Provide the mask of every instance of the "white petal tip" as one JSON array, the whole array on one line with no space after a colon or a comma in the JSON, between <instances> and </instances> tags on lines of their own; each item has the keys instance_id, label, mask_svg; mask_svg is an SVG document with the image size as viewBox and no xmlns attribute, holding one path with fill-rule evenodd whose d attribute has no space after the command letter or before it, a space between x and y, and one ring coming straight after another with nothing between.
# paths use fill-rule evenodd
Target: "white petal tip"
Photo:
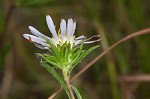
<instances>
[{"instance_id":1,"label":"white petal tip","mask_svg":"<svg viewBox=\"0 0 150 99\"><path fill-rule=\"evenodd\" d=\"M24 37L28 35L29 34L23 34Z\"/></svg>"},{"instance_id":2,"label":"white petal tip","mask_svg":"<svg viewBox=\"0 0 150 99\"><path fill-rule=\"evenodd\" d=\"M46 20L49 19L50 19L52 18L48 15L46 15Z\"/></svg>"},{"instance_id":3,"label":"white petal tip","mask_svg":"<svg viewBox=\"0 0 150 99\"><path fill-rule=\"evenodd\" d=\"M23 37L27 39L29 39L29 34L23 34Z\"/></svg>"},{"instance_id":4,"label":"white petal tip","mask_svg":"<svg viewBox=\"0 0 150 99\"><path fill-rule=\"evenodd\" d=\"M29 26L27 27L31 30L33 27L32 26Z\"/></svg>"}]
</instances>

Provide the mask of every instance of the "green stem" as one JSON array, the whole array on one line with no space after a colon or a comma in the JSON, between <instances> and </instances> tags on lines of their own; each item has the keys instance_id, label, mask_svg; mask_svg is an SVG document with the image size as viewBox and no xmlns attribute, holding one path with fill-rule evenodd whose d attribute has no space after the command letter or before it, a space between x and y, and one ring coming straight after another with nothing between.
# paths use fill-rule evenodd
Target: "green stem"
<instances>
[{"instance_id":1,"label":"green stem","mask_svg":"<svg viewBox=\"0 0 150 99\"><path fill-rule=\"evenodd\" d=\"M75 99L75 97L70 84L70 76L68 76L68 72L67 71L63 71L64 79L66 83L66 85L70 93L71 97L71 99Z\"/></svg>"}]
</instances>

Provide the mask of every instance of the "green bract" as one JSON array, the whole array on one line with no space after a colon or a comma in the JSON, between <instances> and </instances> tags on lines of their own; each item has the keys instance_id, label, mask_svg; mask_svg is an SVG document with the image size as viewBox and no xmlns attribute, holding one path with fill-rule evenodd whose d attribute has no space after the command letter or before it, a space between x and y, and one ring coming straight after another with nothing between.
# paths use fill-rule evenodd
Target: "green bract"
<instances>
[{"instance_id":1,"label":"green bract","mask_svg":"<svg viewBox=\"0 0 150 99\"><path fill-rule=\"evenodd\" d=\"M90 48L87 50L83 50L83 45L84 39L82 42L80 46L76 46L71 49L70 48L70 43L66 43L68 42L64 43L61 47L58 43L57 46L57 47L52 44L47 38L46 40L50 47L50 53L48 54L43 54L37 53L37 55L41 57L43 61L44 62L45 62L54 66L54 68L58 68L62 70L62 72L68 75L69 76L73 68L86 56L92 51L98 47L100 46L94 46Z\"/></svg>"}]
</instances>

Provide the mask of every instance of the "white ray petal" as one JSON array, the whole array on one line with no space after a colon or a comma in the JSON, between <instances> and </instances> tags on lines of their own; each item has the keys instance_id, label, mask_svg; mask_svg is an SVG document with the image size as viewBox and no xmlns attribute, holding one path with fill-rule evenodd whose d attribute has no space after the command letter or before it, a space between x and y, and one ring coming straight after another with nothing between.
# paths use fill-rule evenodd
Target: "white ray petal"
<instances>
[{"instance_id":1,"label":"white ray petal","mask_svg":"<svg viewBox=\"0 0 150 99\"><path fill-rule=\"evenodd\" d=\"M35 43L34 44L35 46L40 49L45 49L45 47L39 44Z\"/></svg>"},{"instance_id":2,"label":"white ray petal","mask_svg":"<svg viewBox=\"0 0 150 99\"><path fill-rule=\"evenodd\" d=\"M28 27L33 34L37 36L45 36L45 35L38 31L38 30L31 26Z\"/></svg>"},{"instance_id":3,"label":"white ray petal","mask_svg":"<svg viewBox=\"0 0 150 99\"><path fill-rule=\"evenodd\" d=\"M60 25L61 36L64 37L66 33L66 21L63 19L62 18Z\"/></svg>"},{"instance_id":4,"label":"white ray petal","mask_svg":"<svg viewBox=\"0 0 150 99\"><path fill-rule=\"evenodd\" d=\"M97 39L99 40L89 41L84 42L84 44L88 44L100 41L102 39Z\"/></svg>"},{"instance_id":5,"label":"white ray petal","mask_svg":"<svg viewBox=\"0 0 150 99\"><path fill-rule=\"evenodd\" d=\"M47 48L45 47L49 48L50 46L50 45L46 43L42 43L38 44L39 43L35 43L33 44L37 44L42 47Z\"/></svg>"},{"instance_id":6,"label":"white ray petal","mask_svg":"<svg viewBox=\"0 0 150 99\"><path fill-rule=\"evenodd\" d=\"M28 27L33 34L37 36L44 37L48 39L52 39L51 38L43 34L33 27L31 26Z\"/></svg>"},{"instance_id":7,"label":"white ray petal","mask_svg":"<svg viewBox=\"0 0 150 99\"><path fill-rule=\"evenodd\" d=\"M87 38L83 35L81 36L80 36L74 39L76 40L83 39Z\"/></svg>"},{"instance_id":8,"label":"white ray petal","mask_svg":"<svg viewBox=\"0 0 150 99\"><path fill-rule=\"evenodd\" d=\"M68 19L67 28L67 36L69 40L70 37L73 33L74 24L72 19L70 19L72 18Z\"/></svg>"},{"instance_id":9,"label":"white ray petal","mask_svg":"<svg viewBox=\"0 0 150 99\"><path fill-rule=\"evenodd\" d=\"M54 24L52 19L48 14L46 17L46 21L49 29L52 34L55 38L59 40L59 38L56 32Z\"/></svg>"},{"instance_id":10,"label":"white ray petal","mask_svg":"<svg viewBox=\"0 0 150 99\"><path fill-rule=\"evenodd\" d=\"M100 35L93 35L93 36L87 39L88 40L90 40L94 38L99 38L100 40Z\"/></svg>"},{"instance_id":11,"label":"white ray petal","mask_svg":"<svg viewBox=\"0 0 150 99\"><path fill-rule=\"evenodd\" d=\"M75 20L73 27L73 31L71 35L74 35L76 27L76 22Z\"/></svg>"},{"instance_id":12,"label":"white ray petal","mask_svg":"<svg viewBox=\"0 0 150 99\"><path fill-rule=\"evenodd\" d=\"M41 42L42 46L50 47L51 46L47 43L42 43Z\"/></svg>"},{"instance_id":13,"label":"white ray petal","mask_svg":"<svg viewBox=\"0 0 150 99\"><path fill-rule=\"evenodd\" d=\"M45 49L49 49L49 47L44 47Z\"/></svg>"},{"instance_id":14,"label":"white ray petal","mask_svg":"<svg viewBox=\"0 0 150 99\"><path fill-rule=\"evenodd\" d=\"M75 42L75 46L79 45L80 43L81 45L82 40L78 40L76 41Z\"/></svg>"},{"instance_id":15,"label":"white ray petal","mask_svg":"<svg viewBox=\"0 0 150 99\"><path fill-rule=\"evenodd\" d=\"M43 39L39 37L38 37L28 34L23 34L24 37L29 40L31 37L32 42L40 43L41 44L46 42L47 41Z\"/></svg>"}]
</instances>

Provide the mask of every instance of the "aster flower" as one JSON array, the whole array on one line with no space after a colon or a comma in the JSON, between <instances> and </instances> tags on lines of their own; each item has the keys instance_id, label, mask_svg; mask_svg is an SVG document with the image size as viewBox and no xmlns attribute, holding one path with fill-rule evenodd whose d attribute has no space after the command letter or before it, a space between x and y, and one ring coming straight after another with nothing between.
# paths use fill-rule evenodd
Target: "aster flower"
<instances>
[{"instance_id":1,"label":"aster flower","mask_svg":"<svg viewBox=\"0 0 150 99\"><path fill-rule=\"evenodd\" d=\"M48 14L46 17L46 21L49 29L52 34L52 37L49 37L38 31L38 30L31 26L29 26L29 28L32 34L23 34L23 36L31 42L34 43L35 46L41 49L46 49L50 51L51 53L42 54L38 53L37 54L40 58L41 56L41 65L46 69L59 81L61 85L65 90L69 98L70 99L74 99L74 94L73 96L72 88L76 94L77 97L81 97L79 93L75 87L73 86L70 86L70 74L74 67L86 56L92 51L98 47L100 46L94 46L90 48L87 50L83 50L83 45L93 43L101 40L99 37L99 35L95 35L87 39L84 35L78 36L80 37L75 37L74 33L75 33L76 26L76 22L72 19L71 18L66 22L63 18L60 23L60 28L58 31L58 33L56 32L54 23L53 23L52 19ZM55 72L55 68L57 68L61 70L64 78L64 82L57 72L56 70ZM97 38L97 40L92 40L93 38ZM66 85L65 83L66 81Z\"/></svg>"},{"instance_id":2,"label":"aster flower","mask_svg":"<svg viewBox=\"0 0 150 99\"><path fill-rule=\"evenodd\" d=\"M52 34L52 37L49 37L40 32L36 29L34 27L30 26L29 27L30 30L33 35L29 34L23 34L23 36L31 42L33 42L35 46L41 49L49 49L50 46L49 45L45 39L45 38L49 40L51 43L57 47L57 43L58 44L61 46L65 43L70 43L70 47L71 49L75 46L76 46L80 45L83 40L84 40L84 44L85 44L93 43L101 40L98 38L97 40L91 41L90 40L95 37L99 37L100 36L98 35L93 36L88 39L83 35L78 37L75 37L74 33L76 28L76 23L72 18L68 19L67 23L63 18L60 23L60 28L57 33L55 29L55 26L52 19L48 14L46 17L46 21L49 29Z\"/></svg>"}]
</instances>

